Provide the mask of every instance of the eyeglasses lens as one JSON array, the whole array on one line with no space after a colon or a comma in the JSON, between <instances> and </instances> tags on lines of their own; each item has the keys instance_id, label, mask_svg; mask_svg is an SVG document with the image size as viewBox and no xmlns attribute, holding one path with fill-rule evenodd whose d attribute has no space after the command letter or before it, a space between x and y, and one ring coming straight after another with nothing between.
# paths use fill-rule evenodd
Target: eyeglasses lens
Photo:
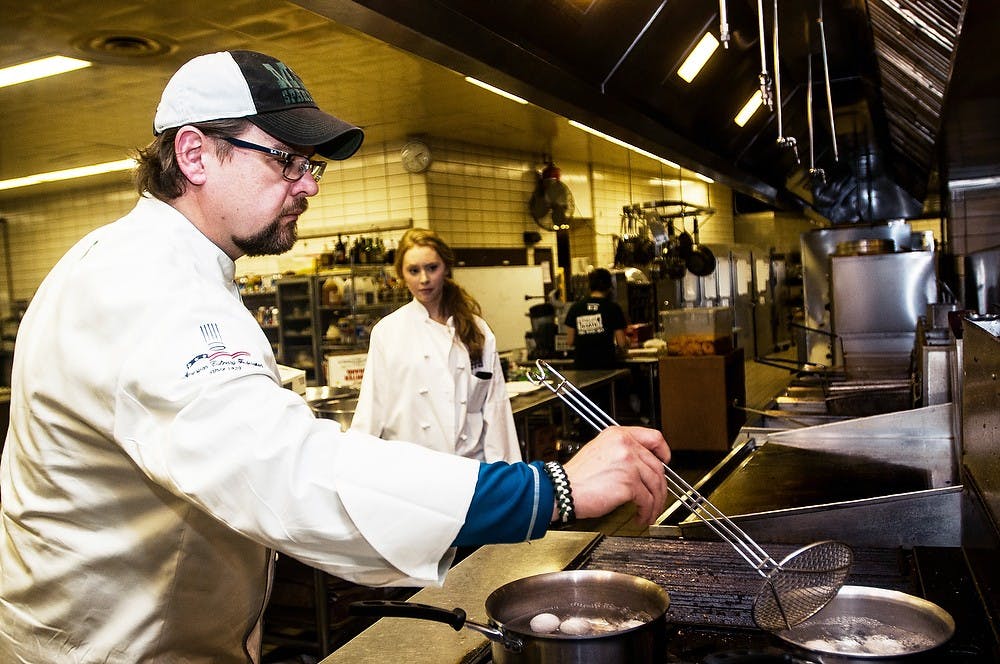
<instances>
[{"instance_id":1,"label":"eyeglasses lens","mask_svg":"<svg viewBox=\"0 0 1000 664\"><path fill-rule=\"evenodd\" d=\"M313 178L318 182L321 178L326 166L326 162L312 161L303 156L293 155L286 160L283 172L283 176L288 180L292 181L296 181L303 177L307 172L311 172Z\"/></svg>"}]
</instances>

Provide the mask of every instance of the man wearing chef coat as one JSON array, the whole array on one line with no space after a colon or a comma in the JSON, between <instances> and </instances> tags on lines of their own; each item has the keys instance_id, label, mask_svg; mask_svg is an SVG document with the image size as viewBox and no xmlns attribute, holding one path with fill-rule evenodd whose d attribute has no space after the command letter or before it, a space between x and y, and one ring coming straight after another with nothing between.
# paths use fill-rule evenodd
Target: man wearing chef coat
<instances>
[{"instance_id":1,"label":"man wearing chef coat","mask_svg":"<svg viewBox=\"0 0 1000 664\"><path fill-rule=\"evenodd\" d=\"M130 214L87 235L60 260L40 286L20 325L13 366L10 424L0 471L0 662L200 663L259 662L262 617L277 550L340 578L374 586L441 584L455 546L530 539L543 535L551 519L598 516L634 500L641 520L652 521L667 496L661 465L670 455L659 432L621 427L603 433L563 468L529 464L491 464L353 433L342 434L336 421L316 419L300 396L281 387L270 343L241 301L233 280L238 256L284 253L296 242L296 221L317 189L324 165L316 156L346 160L364 140L362 131L320 110L300 79L283 63L261 53L234 51L199 56L178 69L165 88L154 118L155 141L140 153L136 177L142 196Z\"/></svg>"}]
</instances>

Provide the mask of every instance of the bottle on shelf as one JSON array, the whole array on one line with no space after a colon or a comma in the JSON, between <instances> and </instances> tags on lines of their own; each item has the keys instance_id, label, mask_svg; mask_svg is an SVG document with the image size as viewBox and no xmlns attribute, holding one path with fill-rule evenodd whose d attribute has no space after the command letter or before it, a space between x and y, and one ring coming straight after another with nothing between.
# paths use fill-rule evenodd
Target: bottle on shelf
<instances>
[{"instance_id":1,"label":"bottle on shelf","mask_svg":"<svg viewBox=\"0 0 1000 664\"><path fill-rule=\"evenodd\" d=\"M398 240L390 238L386 243L386 249L384 257L384 262L390 265L394 263L398 245Z\"/></svg>"},{"instance_id":2,"label":"bottle on shelf","mask_svg":"<svg viewBox=\"0 0 1000 664\"><path fill-rule=\"evenodd\" d=\"M325 269L333 266L334 262L334 253L328 242L327 244L326 242L320 255L320 267Z\"/></svg>"},{"instance_id":3,"label":"bottle on shelf","mask_svg":"<svg viewBox=\"0 0 1000 664\"><path fill-rule=\"evenodd\" d=\"M334 250L334 262L337 264L345 264L348 262L347 257L347 250L341 234L338 234Z\"/></svg>"},{"instance_id":4,"label":"bottle on shelf","mask_svg":"<svg viewBox=\"0 0 1000 664\"><path fill-rule=\"evenodd\" d=\"M360 263L367 263L367 256L365 256L365 241L364 237L359 236L354 239L354 244L351 245L351 262L356 265Z\"/></svg>"},{"instance_id":5,"label":"bottle on shelf","mask_svg":"<svg viewBox=\"0 0 1000 664\"><path fill-rule=\"evenodd\" d=\"M371 241L371 247L369 263L381 263L384 261L385 251L385 246L381 237L377 237Z\"/></svg>"}]
</instances>

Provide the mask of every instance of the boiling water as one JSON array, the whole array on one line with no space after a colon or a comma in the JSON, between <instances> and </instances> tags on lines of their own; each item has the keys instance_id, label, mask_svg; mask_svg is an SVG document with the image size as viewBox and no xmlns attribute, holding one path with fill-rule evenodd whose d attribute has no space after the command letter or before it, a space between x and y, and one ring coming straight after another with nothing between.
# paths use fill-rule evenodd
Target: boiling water
<instances>
[{"instance_id":1,"label":"boiling water","mask_svg":"<svg viewBox=\"0 0 1000 664\"><path fill-rule=\"evenodd\" d=\"M569 610L556 608L512 620L506 627L520 633L569 638L601 636L625 631L644 625L654 618L647 613L611 606L580 607L576 606Z\"/></svg>"},{"instance_id":2,"label":"boiling water","mask_svg":"<svg viewBox=\"0 0 1000 664\"><path fill-rule=\"evenodd\" d=\"M814 622L810 621L799 626L794 630L794 641L808 649L837 654L884 656L899 655L923 651L933 647L937 644L928 636L896 626L887 624L873 618L856 616L844 616Z\"/></svg>"}]
</instances>

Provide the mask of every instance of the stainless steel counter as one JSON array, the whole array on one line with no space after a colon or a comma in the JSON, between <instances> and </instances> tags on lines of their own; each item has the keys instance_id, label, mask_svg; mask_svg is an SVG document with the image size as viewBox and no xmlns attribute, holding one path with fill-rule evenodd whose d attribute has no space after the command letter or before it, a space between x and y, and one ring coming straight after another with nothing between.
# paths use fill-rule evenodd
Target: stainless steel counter
<instances>
[{"instance_id":1,"label":"stainless steel counter","mask_svg":"<svg viewBox=\"0 0 1000 664\"><path fill-rule=\"evenodd\" d=\"M578 388L584 391L611 383L630 374L627 369L585 370L564 369L560 367L558 371ZM558 397L544 387L530 392L516 395L511 398L511 405L513 413L516 418L538 408L558 402Z\"/></svg>"},{"instance_id":2,"label":"stainless steel counter","mask_svg":"<svg viewBox=\"0 0 1000 664\"><path fill-rule=\"evenodd\" d=\"M599 537L598 533L550 531L544 538L527 543L483 546L450 570L442 587L421 589L409 601L447 608L462 608L467 612L469 620L486 624L485 600L492 591L505 583L540 573L563 570L595 544ZM443 623L401 618L383 618L323 660L320 664L357 664L361 662L400 661L409 664L461 664L470 660L474 654L487 652L490 647L489 641L478 633L466 628L456 632Z\"/></svg>"},{"instance_id":3,"label":"stainless steel counter","mask_svg":"<svg viewBox=\"0 0 1000 664\"><path fill-rule=\"evenodd\" d=\"M543 419L545 424L552 425L566 422L566 408L558 397L545 387L514 396L510 400L519 439L522 444L522 451L526 460L541 459L542 450L538 450L533 442L531 419L546 409L550 411L548 417ZM559 372L574 385L589 396L596 390L612 384L618 380L628 378L630 374L629 369L589 370L579 370L558 368ZM612 388L610 411L611 417L616 417L617 409ZM560 416L556 417L552 409L558 409Z\"/></svg>"}]
</instances>

